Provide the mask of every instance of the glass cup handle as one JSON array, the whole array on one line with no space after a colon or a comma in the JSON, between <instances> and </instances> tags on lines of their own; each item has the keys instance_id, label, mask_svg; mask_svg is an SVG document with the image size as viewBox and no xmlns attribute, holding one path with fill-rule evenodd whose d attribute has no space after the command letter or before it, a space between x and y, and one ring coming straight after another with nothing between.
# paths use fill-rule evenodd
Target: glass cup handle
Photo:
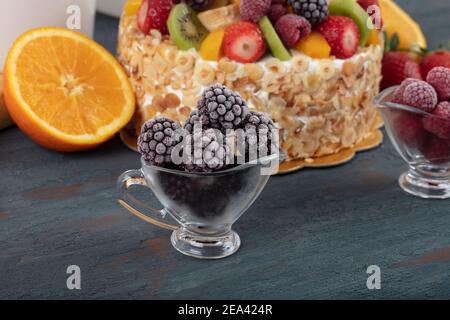
<instances>
[{"instance_id":1,"label":"glass cup handle","mask_svg":"<svg viewBox=\"0 0 450 320\"><path fill-rule=\"evenodd\" d=\"M179 227L162 221L166 218L167 214L166 209L158 210L149 207L130 194L129 189L133 186L142 186L151 190L147 184L142 170L132 170L124 173L119 177L117 188L118 190L118 202L132 214L145 221L159 227L173 231L179 229Z\"/></svg>"}]
</instances>

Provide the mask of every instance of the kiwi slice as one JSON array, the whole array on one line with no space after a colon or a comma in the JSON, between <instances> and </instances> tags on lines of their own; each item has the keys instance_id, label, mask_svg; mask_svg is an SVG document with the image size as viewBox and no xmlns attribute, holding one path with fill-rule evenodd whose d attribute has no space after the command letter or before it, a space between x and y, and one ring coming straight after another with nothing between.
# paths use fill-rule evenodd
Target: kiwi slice
<instances>
[{"instance_id":1,"label":"kiwi slice","mask_svg":"<svg viewBox=\"0 0 450 320\"><path fill-rule=\"evenodd\" d=\"M292 58L290 53L285 47L278 35L269 18L266 16L260 20L259 24L273 56L283 61L287 61Z\"/></svg>"},{"instance_id":2,"label":"kiwi slice","mask_svg":"<svg viewBox=\"0 0 450 320\"><path fill-rule=\"evenodd\" d=\"M181 3L172 8L167 24L171 38L180 50L187 50L191 48L195 48L199 50L202 40L207 36L208 32L198 19L195 11L191 7L184 3Z\"/></svg>"}]
</instances>

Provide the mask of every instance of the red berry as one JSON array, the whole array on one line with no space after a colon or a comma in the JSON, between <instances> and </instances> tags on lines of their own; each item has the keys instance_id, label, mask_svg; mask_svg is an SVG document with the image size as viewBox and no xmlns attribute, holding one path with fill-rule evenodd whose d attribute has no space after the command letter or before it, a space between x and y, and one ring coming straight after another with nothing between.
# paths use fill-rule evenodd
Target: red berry
<instances>
[{"instance_id":1,"label":"red berry","mask_svg":"<svg viewBox=\"0 0 450 320\"><path fill-rule=\"evenodd\" d=\"M442 139L450 140L450 102L444 101L439 104L433 111L432 114L434 116L425 117L423 120L423 124L425 129Z\"/></svg>"},{"instance_id":2,"label":"red berry","mask_svg":"<svg viewBox=\"0 0 450 320\"><path fill-rule=\"evenodd\" d=\"M341 16L329 16L326 20L319 25L318 30L325 38L331 47L331 54L340 59L345 59L353 56L357 52L360 38L359 29L353 20L347 17Z\"/></svg>"},{"instance_id":3,"label":"red berry","mask_svg":"<svg viewBox=\"0 0 450 320\"><path fill-rule=\"evenodd\" d=\"M288 14L281 17L277 22L275 27L278 34L284 43L287 47L292 48L298 43L300 39L310 34L311 32L311 25L308 20L300 16L293 14Z\"/></svg>"},{"instance_id":4,"label":"red berry","mask_svg":"<svg viewBox=\"0 0 450 320\"><path fill-rule=\"evenodd\" d=\"M259 22L262 17L268 15L271 5L271 0L240 0L240 14L243 20L250 21L255 23Z\"/></svg>"},{"instance_id":5,"label":"red berry","mask_svg":"<svg viewBox=\"0 0 450 320\"><path fill-rule=\"evenodd\" d=\"M447 142L437 137L433 137L426 143L425 143L421 150L425 158L431 162L437 164L444 164L450 161L450 147Z\"/></svg>"},{"instance_id":6,"label":"red berry","mask_svg":"<svg viewBox=\"0 0 450 320\"><path fill-rule=\"evenodd\" d=\"M288 12L287 8L284 6L280 4L272 4L268 16L274 26L278 20Z\"/></svg>"},{"instance_id":7,"label":"red berry","mask_svg":"<svg viewBox=\"0 0 450 320\"><path fill-rule=\"evenodd\" d=\"M226 28L223 44L223 50L226 57L241 63L250 63L258 61L266 52L266 44L261 31L257 25L253 23L245 21L240 21Z\"/></svg>"},{"instance_id":8,"label":"red berry","mask_svg":"<svg viewBox=\"0 0 450 320\"><path fill-rule=\"evenodd\" d=\"M171 10L174 4L172 0L143 0L143 1L137 13L137 22L140 29L144 34L149 34L151 29L155 29L159 30L163 34L168 34L167 20L168 20Z\"/></svg>"},{"instance_id":9,"label":"red berry","mask_svg":"<svg viewBox=\"0 0 450 320\"><path fill-rule=\"evenodd\" d=\"M427 74L426 81L435 88L439 98L441 101L450 100L450 68L442 67L435 67Z\"/></svg>"},{"instance_id":10,"label":"red berry","mask_svg":"<svg viewBox=\"0 0 450 320\"><path fill-rule=\"evenodd\" d=\"M412 78L422 80L422 78L419 65L407 54L403 52L386 52L383 58L382 65L382 72L383 78L381 84L381 88L385 89L389 87L401 84L404 80L408 78Z\"/></svg>"},{"instance_id":11,"label":"red berry","mask_svg":"<svg viewBox=\"0 0 450 320\"><path fill-rule=\"evenodd\" d=\"M403 94L403 98L404 104L421 110L427 112L432 112L436 106L438 102L437 94L434 88L430 85L424 81L416 81L406 86Z\"/></svg>"},{"instance_id":12,"label":"red berry","mask_svg":"<svg viewBox=\"0 0 450 320\"><path fill-rule=\"evenodd\" d=\"M441 66L445 67L450 68L450 52L446 50L441 50L432 53L428 55L421 61L420 66L423 78L426 78L429 72L433 68Z\"/></svg>"},{"instance_id":13,"label":"red berry","mask_svg":"<svg viewBox=\"0 0 450 320\"><path fill-rule=\"evenodd\" d=\"M427 133L424 129L422 123L421 118L413 113L407 112L402 112L394 121L393 128L398 138L409 147L414 148L418 148L422 145L425 140Z\"/></svg>"},{"instance_id":14,"label":"red berry","mask_svg":"<svg viewBox=\"0 0 450 320\"><path fill-rule=\"evenodd\" d=\"M419 80L411 78L407 78L409 79L405 79L401 84L395 91L392 98L391 102L399 104L405 104L403 99L403 95L405 90L408 85Z\"/></svg>"}]
</instances>

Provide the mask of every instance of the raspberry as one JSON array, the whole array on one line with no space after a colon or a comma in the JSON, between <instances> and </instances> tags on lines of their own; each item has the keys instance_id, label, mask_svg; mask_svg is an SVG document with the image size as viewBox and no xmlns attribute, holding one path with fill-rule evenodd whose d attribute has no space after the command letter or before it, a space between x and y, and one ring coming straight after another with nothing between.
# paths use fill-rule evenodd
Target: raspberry
<instances>
[{"instance_id":1,"label":"raspberry","mask_svg":"<svg viewBox=\"0 0 450 320\"><path fill-rule=\"evenodd\" d=\"M198 11L205 9L208 5L209 4L209 0L184 0L184 2L185 2L195 10Z\"/></svg>"},{"instance_id":2,"label":"raspberry","mask_svg":"<svg viewBox=\"0 0 450 320\"><path fill-rule=\"evenodd\" d=\"M292 48L298 43L300 39L310 34L311 32L311 24L305 18L292 14L288 14L281 17L276 23L275 27L279 35L283 42L287 47Z\"/></svg>"},{"instance_id":3,"label":"raspberry","mask_svg":"<svg viewBox=\"0 0 450 320\"><path fill-rule=\"evenodd\" d=\"M426 81L435 88L439 98L441 101L450 100L450 68L442 67L435 67L429 72L427 78L426 76Z\"/></svg>"},{"instance_id":4,"label":"raspberry","mask_svg":"<svg viewBox=\"0 0 450 320\"><path fill-rule=\"evenodd\" d=\"M272 4L268 16L274 26L280 18L286 14L287 14L288 11L286 7L280 4Z\"/></svg>"},{"instance_id":5,"label":"raspberry","mask_svg":"<svg viewBox=\"0 0 450 320\"><path fill-rule=\"evenodd\" d=\"M238 146L241 154L246 156L246 161L250 161L255 160L261 157L267 156L278 152L279 146L278 129L274 122L267 114L251 111L247 116L244 123L245 137L245 150L241 150L243 146Z\"/></svg>"},{"instance_id":6,"label":"raspberry","mask_svg":"<svg viewBox=\"0 0 450 320\"><path fill-rule=\"evenodd\" d=\"M270 9L271 5L271 0L240 0L240 13L243 20L251 21L257 24L262 17L267 15Z\"/></svg>"},{"instance_id":7,"label":"raspberry","mask_svg":"<svg viewBox=\"0 0 450 320\"><path fill-rule=\"evenodd\" d=\"M434 116L425 117L423 120L423 124L426 129L437 136L442 139L449 140L450 138L450 102L445 101L440 103L439 103L437 107L433 110L432 115Z\"/></svg>"},{"instance_id":8,"label":"raspberry","mask_svg":"<svg viewBox=\"0 0 450 320\"><path fill-rule=\"evenodd\" d=\"M429 141L423 146L421 151L426 159L435 164L444 164L450 162L450 147L447 142L437 137L432 137L430 141Z\"/></svg>"},{"instance_id":9,"label":"raspberry","mask_svg":"<svg viewBox=\"0 0 450 320\"><path fill-rule=\"evenodd\" d=\"M423 81L417 81L410 84L405 88L403 96L403 100L406 105L417 108L423 111L428 112L432 112L437 104L438 100L437 95L435 90L432 86L427 83Z\"/></svg>"},{"instance_id":10,"label":"raspberry","mask_svg":"<svg viewBox=\"0 0 450 320\"><path fill-rule=\"evenodd\" d=\"M393 127L396 134L399 139L409 147L413 148L417 148L422 146L427 134L423 127L422 122L420 117L412 113L408 112L403 112L394 120Z\"/></svg>"},{"instance_id":11,"label":"raspberry","mask_svg":"<svg viewBox=\"0 0 450 320\"><path fill-rule=\"evenodd\" d=\"M208 129L206 131L200 130L194 130L194 132L187 137L184 146L184 158L185 156L184 166L186 171L191 172L207 173L222 170L230 161L231 152L228 146L227 146L225 137L220 130Z\"/></svg>"},{"instance_id":12,"label":"raspberry","mask_svg":"<svg viewBox=\"0 0 450 320\"><path fill-rule=\"evenodd\" d=\"M173 149L177 142L173 138L175 131L181 128L179 124L168 118L161 117L147 122L143 125L141 134L138 140L138 149L145 161L146 161L152 165L166 167L172 164L171 154Z\"/></svg>"},{"instance_id":13,"label":"raspberry","mask_svg":"<svg viewBox=\"0 0 450 320\"><path fill-rule=\"evenodd\" d=\"M248 113L248 108L247 104L240 95L234 92L222 85L218 84L212 86L205 90L198 104L199 115L204 118L207 126L214 128L218 128L223 131L230 129L235 129L241 126Z\"/></svg>"},{"instance_id":14,"label":"raspberry","mask_svg":"<svg viewBox=\"0 0 450 320\"><path fill-rule=\"evenodd\" d=\"M395 91L392 98L391 102L399 104L404 104L403 97L404 92L407 86L412 83L418 81L417 79L410 78L406 78L401 84Z\"/></svg>"},{"instance_id":15,"label":"raspberry","mask_svg":"<svg viewBox=\"0 0 450 320\"><path fill-rule=\"evenodd\" d=\"M305 18L314 26L322 22L328 15L328 4L327 0L288 0L292 7L295 13L296 14Z\"/></svg>"}]
</instances>

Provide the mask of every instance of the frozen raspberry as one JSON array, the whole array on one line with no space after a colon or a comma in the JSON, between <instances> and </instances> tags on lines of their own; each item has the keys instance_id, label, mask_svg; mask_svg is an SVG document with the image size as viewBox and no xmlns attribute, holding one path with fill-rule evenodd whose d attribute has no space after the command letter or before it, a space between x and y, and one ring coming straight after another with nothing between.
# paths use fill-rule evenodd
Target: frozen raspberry
<instances>
[{"instance_id":1,"label":"frozen raspberry","mask_svg":"<svg viewBox=\"0 0 450 320\"><path fill-rule=\"evenodd\" d=\"M186 138L184 145L184 166L186 171L191 172L200 172L207 173L222 170L230 161L231 152L228 146L227 146L225 137L220 130L208 129L206 130L196 130Z\"/></svg>"},{"instance_id":2,"label":"frozen raspberry","mask_svg":"<svg viewBox=\"0 0 450 320\"><path fill-rule=\"evenodd\" d=\"M254 23L258 23L262 17L267 15L270 9L271 5L271 0L240 0L240 13L243 20L254 22Z\"/></svg>"},{"instance_id":3,"label":"frozen raspberry","mask_svg":"<svg viewBox=\"0 0 450 320\"><path fill-rule=\"evenodd\" d=\"M277 22L275 26L277 32L283 42L287 47L292 48L297 44L300 39L310 34L311 32L311 24L304 18L300 16L293 14L288 14L281 17Z\"/></svg>"},{"instance_id":4,"label":"frozen raspberry","mask_svg":"<svg viewBox=\"0 0 450 320\"><path fill-rule=\"evenodd\" d=\"M403 97L404 91L408 85L419 80L411 78L408 78L402 82L400 86L396 89L393 95L391 102L399 104L404 104Z\"/></svg>"},{"instance_id":5,"label":"frozen raspberry","mask_svg":"<svg viewBox=\"0 0 450 320\"><path fill-rule=\"evenodd\" d=\"M271 21L273 25L275 25L279 19L283 16L287 14L288 11L286 7L281 4L272 4L268 16Z\"/></svg>"},{"instance_id":6,"label":"frozen raspberry","mask_svg":"<svg viewBox=\"0 0 450 320\"><path fill-rule=\"evenodd\" d=\"M432 115L434 116L425 117L423 120L423 124L425 129L442 139L449 140L450 138L450 102L446 101L439 103L437 107L433 110Z\"/></svg>"},{"instance_id":7,"label":"frozen raspberry","mask_svg":"<svg viewBox=\"0 0 450 320\"><path fill-rule=\"evenodd\" d=\"M246 161L256 160L261 157L267 156L278 152L279 148L278 128L270 117L266 114L254 111L251 111L246 118L244 126L245 140L245 150L241 150L243 146L238 146L241 155L246 155Z\"/></svg>"},{"instance_id":8,"label":"frozen raspberry","mask_svg":"<svg viewBox=\"0 0 450 320\"><path fill-rule=\"evenodd\" d=\"M247 104L241 96L222 85L216 84L205 90L198 104L199 115L205 118L206 123L205 124L211 128L216 128L222 130L222 131L235 129L242 125L243 122L248 113L248 108Z\"/></svg>"},{"instance_id":9,"label":"frozen raspberry","mask_svg":"<svg viewBox=\"0 0 450 320\"><path fill-rule=\"evenodd\" d=\"M205 9L208 5L209 4L209 0L183 0L183 2L185 2L195 10L198 11ZM175 0L174 2L176 2Z\"/></svg>"},{"instance_id":10,"label":"frozen raspberry","mask_svg":"<svg viewBox=\"0 0 450 320\"><path fill-rule=\"evenodd\" d=\"M173 149L177 142L173 139L175 131L181 128L179 124L172 120L167 118L161 117L147 122L143 125L141 134L138 140L138 149L145 161L146 161L152 165L166 167L172 164L171 154Z\"/></svg>"},{"instance_id":11,"label":"frozen raspberry","mask_svg":"<svg viewBox=\"0 0 450 320\"><path fill-rule=\"evenodd\" d=\"M422 152L425 158L431 162L437 164L444 164L450 162L450 147L447 142L437 137L433 137L422 147Z\"/></svg>"},{"instance_id":12,"label":"frozen raspberry","mask_svg":"<svg viewBox=\"0 0 450 320\"><path fill-rule=\"evenodd\" d=\"M450 100L450 68L442 67L435 67L427 74L426 81L435 88L439 98L441 101Z\"/></svg>"},{"instance_id":13,"label":"frozen raspberry","mask_svg":"<svg viewBox=\"0 0 450 320\"><path fill-rule=\"evenodd\" d=\"M288 0L292 7L295 13L300 16L304 17L314 26L322 22L328 15L328 0Z\"/></svg>"},{"instance_id":14,"label":"frozen raspberry","mask_svg":"<svg viewBox=\"0 0 450 320\"><path fill-rule=\"evenodd\" d=\"M428 112L432 112L436 106L438 101L437 94L434 88L430 85L424 81L416 81L406 86L403 96L403 100L406 105L417 108L423 111Z\"/></svg>"},{"instance_id":15,"label":"frozen raspberry","mask_svg":"<svg viewBox=\"0 0 450 320\"><path fill-rule=\"evenodd\" d=\"M423 127L422 122L420 117L412 113L407 112L403 112L396 118L393 124L394 130L398 138L409 147L413 148L417 148L423 145L427 134Z\"/></svg>"}]
</instances>

